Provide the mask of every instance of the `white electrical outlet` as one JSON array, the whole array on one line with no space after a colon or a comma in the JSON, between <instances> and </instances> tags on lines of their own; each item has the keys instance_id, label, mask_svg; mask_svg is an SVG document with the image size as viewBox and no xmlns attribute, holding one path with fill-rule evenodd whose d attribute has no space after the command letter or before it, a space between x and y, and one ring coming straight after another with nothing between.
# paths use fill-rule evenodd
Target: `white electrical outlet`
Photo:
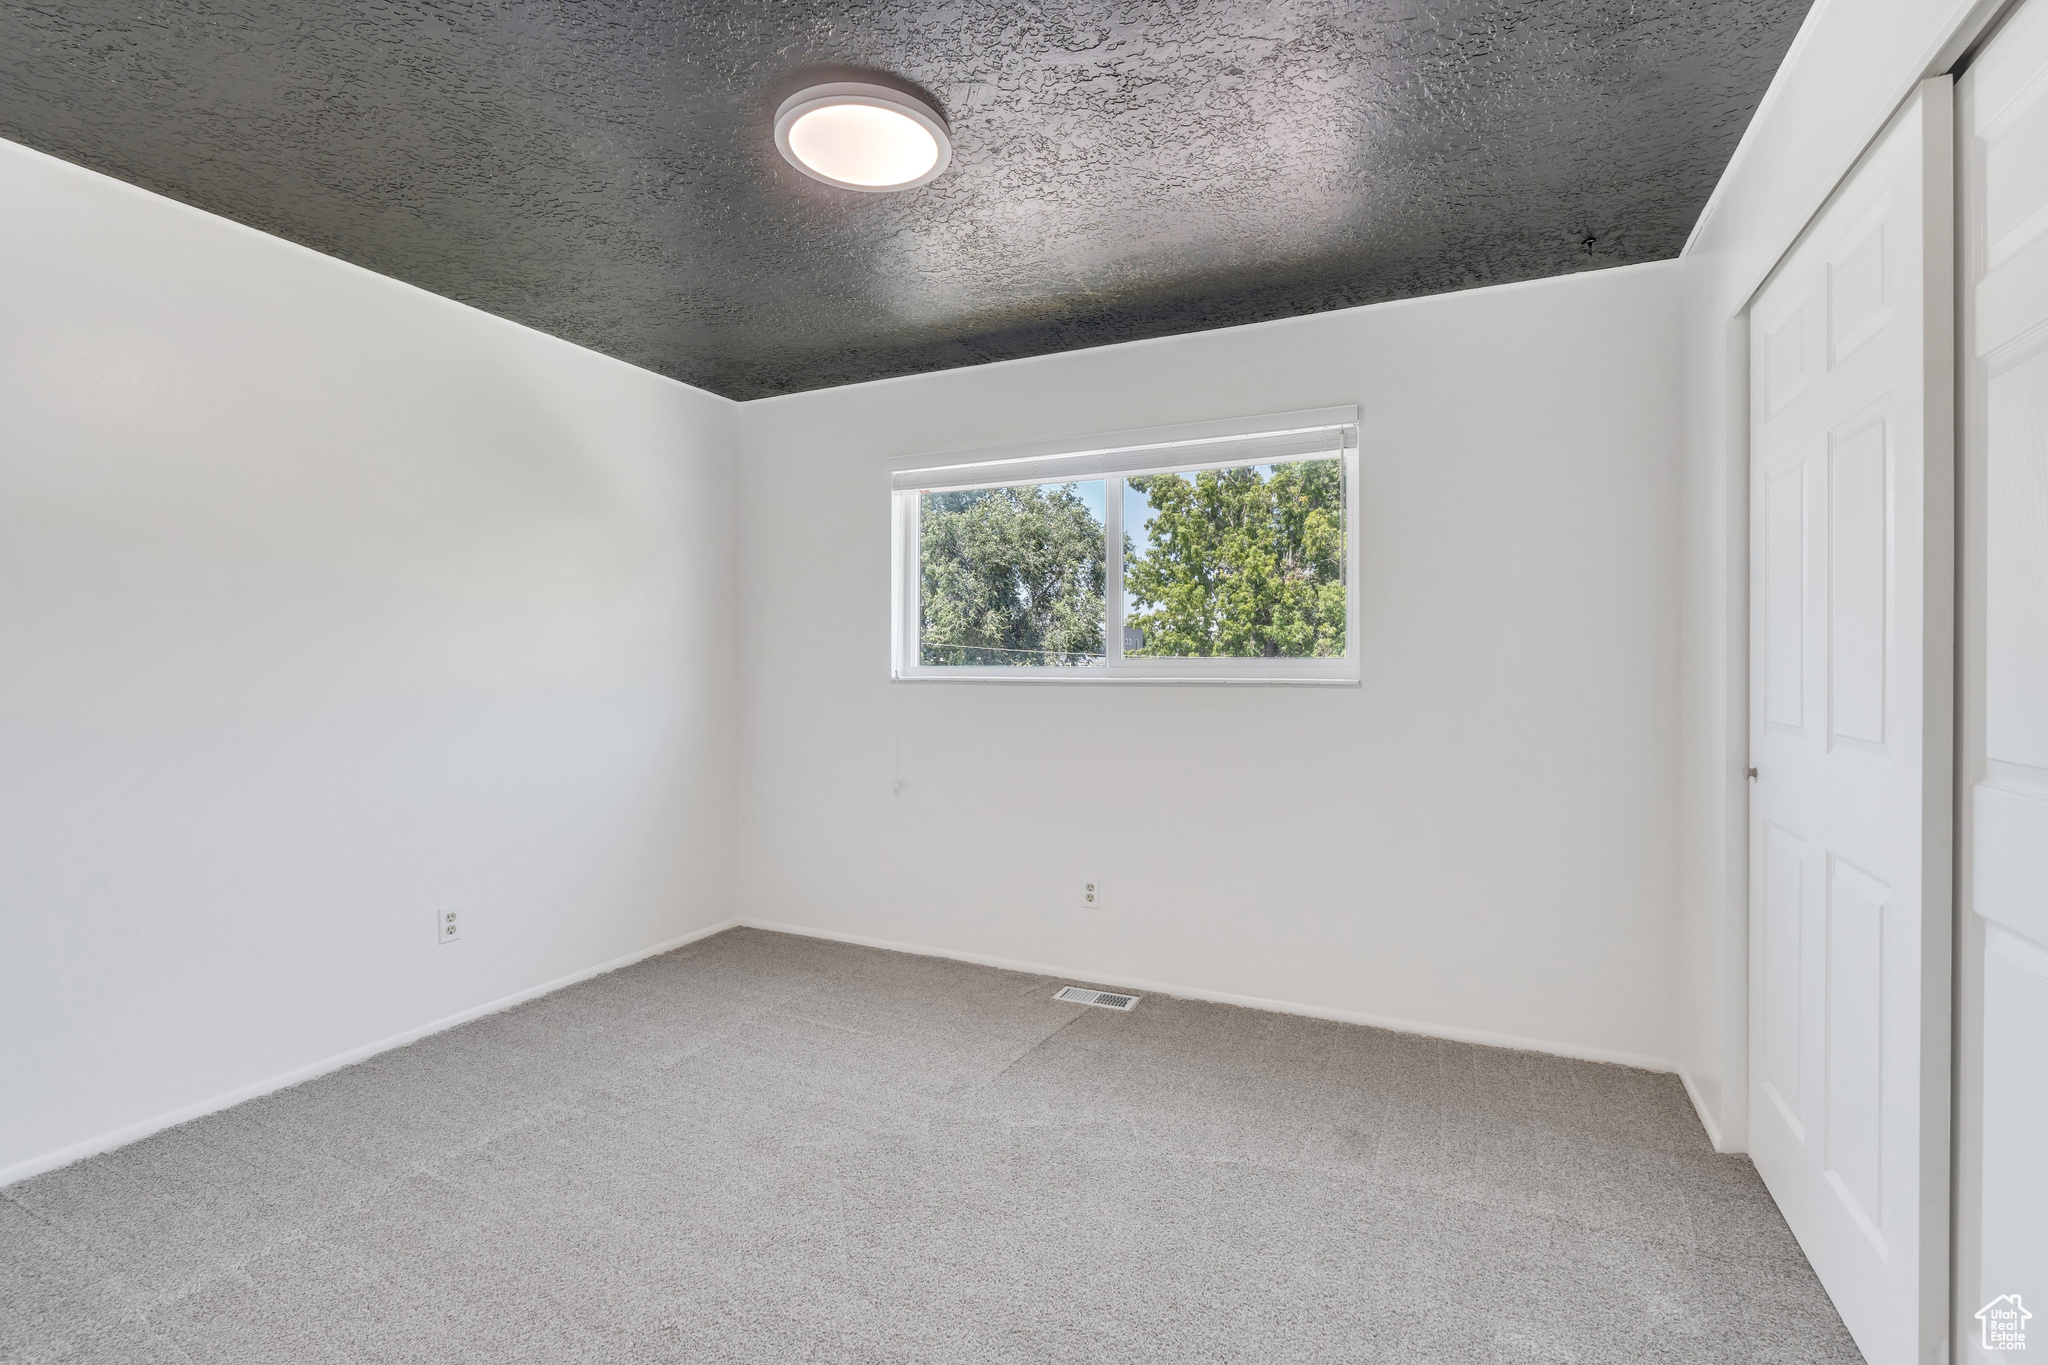
<instances>
[{"instance_id":1,"label":"white electrical outlet","mask_svg":"<svg viewBox=\"0 0 2048 1365\"><path fill-rule=\"evenodd\" d=\"M457 911L445 910L437 914L437 937L439 942L446 943L458 940L460 936L460 927Z\"/></svg>"},{"instance_id":2,"label":"white electrical outlet","mask_svg":"<svg viewBox=\"0 0 2048 1365\"><path fill-rule=\"evenodd\" d=\"M1102 887L1098 878L1090 876L1083 878L1080 887L1080 904L1086 908L1100 908L1102 904Z\"/></svg>"}]
</instances>

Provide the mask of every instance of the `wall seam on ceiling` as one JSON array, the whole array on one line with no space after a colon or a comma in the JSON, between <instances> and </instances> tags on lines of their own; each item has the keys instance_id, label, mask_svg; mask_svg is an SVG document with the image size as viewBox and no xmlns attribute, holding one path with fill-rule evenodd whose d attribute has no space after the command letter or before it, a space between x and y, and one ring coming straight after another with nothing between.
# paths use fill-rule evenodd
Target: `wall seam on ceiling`
<instances>
[{"instance_id":1,"label":"wall seam on ceiling","mask_svg":"<svg viewBox=\"0 0 2048 1365\"><path fill-rule=\"evenodd\" d=\"M739 401L596 349L381 272L293 240L38 149L10 138L0 138L0 145L67 172L92 177L131 193L172 206L175 210L226 226L263 242L281 246L386 285L395 286L438 303L594 357L737 408Z\"/></svg>"},{"instance_id":2,"label":"wall seam on ceiling","mask_svg":"<svg viewBox=\"0 0 2048 1365\"><path fill-rule=\"evenodd\" d=\"M1779 261L1793 245L1924 80L1943 73L2020 0L1961 0L1949 23L1943 26L1941 37L1929 45L1913 69L1917 73L1893 90L1880 115L1864 129L1848 161L1833 171L1783 247L1756 278L1748 281L1742 296L1745 308ZM1775 103L1774 98L1806 45L1807 36L1832 0L1816 0L1750 123L1679 255L1681 260L1692 254L1721 200L1724 188L1736 177L1751 146L1751 136L1762 126Z\"/></svg>"},{"instance_id":3,"label":"wall seam on ceiling","mask_svg":"<svg viewBox=\"0 0 2048 1365\"><path fill-rule=\"evenodd\" d=\"M1786 88L1786 73L1794 68L1812 41L1821 17L1832 8L1834 0L1815 0L1801 24L1743 132L1735 150L1718 178L1679 253L1680 260L1690 254L1719 205L1724 189L1751 156L1760 132Z\"/></svg>"},{"instance_id":4,"label":"wall seam on ceiling","mask_svg":"<svg viewBox=\"0 0 2048 1365\"><path fill-rule=\"evenodd\" d=\"M939 370L889 376L736 401L736 406L743 410L830 393L838 394L854 389L867 389L931 379L937 374L970 373L1002 367L1052 363L1112 351L1185 342L1190 336L1211 336L1306 324L1355 314L1421 306L1445 299L1520 291L1555 285L1559 282L1611 277L1634 272L1648 272L1678 267L1681 258L1675 257L1463 288L1208 329L1105 343L1101 345L993 360Z\"/></svg>"}]
</instances>

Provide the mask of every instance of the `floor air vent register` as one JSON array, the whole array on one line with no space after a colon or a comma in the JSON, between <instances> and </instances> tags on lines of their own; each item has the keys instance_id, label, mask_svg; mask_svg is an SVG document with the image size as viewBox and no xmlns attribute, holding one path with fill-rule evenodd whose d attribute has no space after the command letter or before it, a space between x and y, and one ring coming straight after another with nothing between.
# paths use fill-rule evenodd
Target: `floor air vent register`
<instances>
[{"instance_id":1,"label":"floor air vent register","mask_svg":"<svg viewBox=\"0 0 2048 1365\"><path fill-rule=\"evenodd\" d=\"M1140 997L1133 995L1115 993L1070 986L1065 986L1055 993L1054 999L1063 1002L1095 1006L1128 1012L1134 1008Z\"/></svg>"}]
</instances>

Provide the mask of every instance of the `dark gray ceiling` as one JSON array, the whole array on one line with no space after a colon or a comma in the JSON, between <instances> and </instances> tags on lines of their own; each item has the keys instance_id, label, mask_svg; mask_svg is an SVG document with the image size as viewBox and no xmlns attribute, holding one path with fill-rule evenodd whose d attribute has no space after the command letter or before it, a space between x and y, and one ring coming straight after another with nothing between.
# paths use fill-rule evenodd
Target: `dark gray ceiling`
<instances>
[{"instance_id":1,"label":"dark gray ceiling","mask_svg":"<svg viewBox=\"0 0 2048 1365\"><path fill-rule=\"evenodd\" d=\"M718 393L747 398L1676 255L1806 11L1807 0L1105 0L1020 4L967 0L592 0L588 3L374 0L0 0L0 134ZM773 108L811 72L894 72L935 96L954 127L954 165L930 187L891 196L833 190L787 167L772 144Z\"/></svg>"}]
</instances>

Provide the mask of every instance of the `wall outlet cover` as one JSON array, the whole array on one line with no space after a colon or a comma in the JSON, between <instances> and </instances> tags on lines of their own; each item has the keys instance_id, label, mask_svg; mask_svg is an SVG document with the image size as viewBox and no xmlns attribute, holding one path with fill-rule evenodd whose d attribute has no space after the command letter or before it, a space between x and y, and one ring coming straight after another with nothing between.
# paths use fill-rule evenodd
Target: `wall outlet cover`
<instances>
[{"instance_id":1,"label":"wall outlet cover","mask_svg":"<svg viewBox=\"0 0 2048 1365\"><path fill-rule=\"evenodd\" d=\"M437 913L437 941L445 944L460 939L460 928L458 912L451 910L446 910Z\"/></svg>"},{"instance_id":2,"label":"wall outlet cover","mask_svg":"<svg viewBox=\"0 0 2048 1365\"><path fill-rule=\"evenodd\" d=\"M1080 886L1080 904L1086 908L1100 908L1102 904L1102 889L1100 880L1094 876L1083 877Z\"/></svg>"}]
</instances>

